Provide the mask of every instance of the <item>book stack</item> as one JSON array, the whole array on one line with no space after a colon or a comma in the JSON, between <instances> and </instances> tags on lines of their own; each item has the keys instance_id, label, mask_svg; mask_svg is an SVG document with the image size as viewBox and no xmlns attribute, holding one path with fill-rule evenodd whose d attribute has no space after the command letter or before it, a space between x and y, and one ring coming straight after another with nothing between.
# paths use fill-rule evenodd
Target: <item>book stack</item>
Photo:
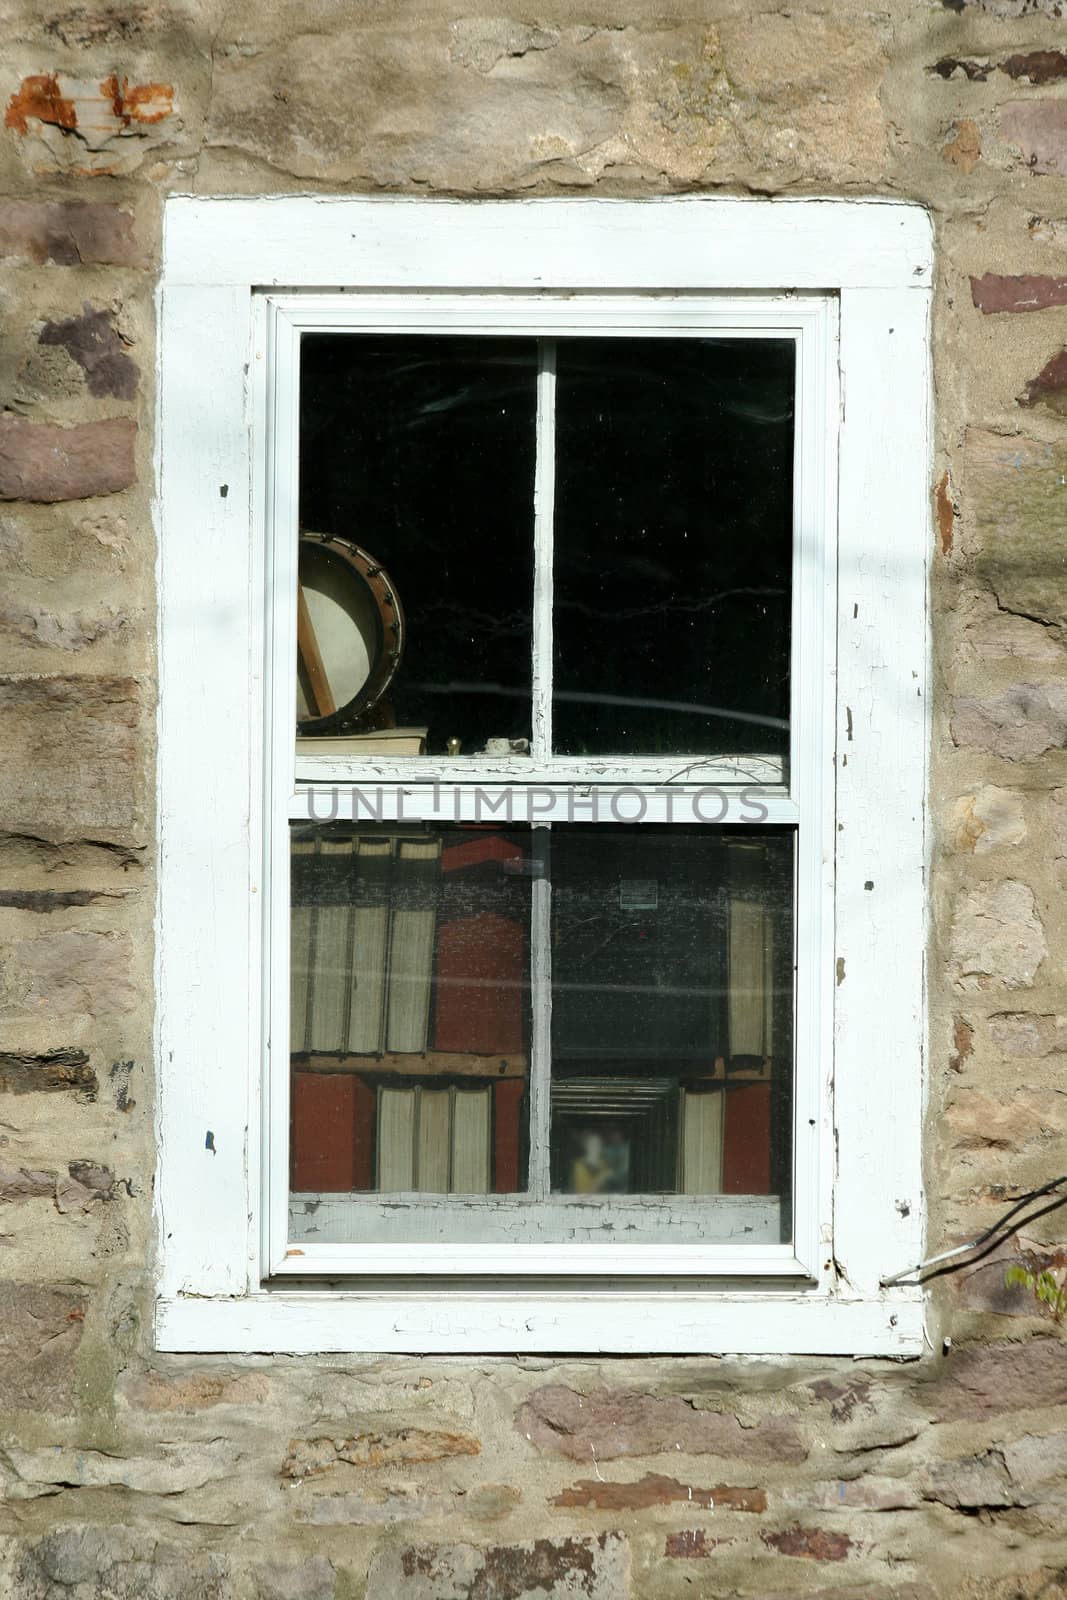
<instances>
[{"instance_id":1,"label":"book stack","mask_svg":"<svg viewBox=\"0 0 1067 1600\"><path fill-rule=\"evenodd\" d=\"M440 838L326 834L293 841L293 898L291 920L291 1050L295 1053L326 1054L418 1053L426 1050L430 1016L437 885L441 849Z\"/></svg>"},{"instance_id":2,"label":"book stack","mask_svg":"<svg viewBox=\"0 0 1067 1600\"><path fill-rule=\"evenodd\" d=\"M489 1192L491 1168L491 1089L487 1086L460 1088L455 1085L443 1088L411 1087L381 1087L378 1092L377 1189L384 1192L412 1191L446 1193L483 1194Z\"/></svg>"}]
</instances>

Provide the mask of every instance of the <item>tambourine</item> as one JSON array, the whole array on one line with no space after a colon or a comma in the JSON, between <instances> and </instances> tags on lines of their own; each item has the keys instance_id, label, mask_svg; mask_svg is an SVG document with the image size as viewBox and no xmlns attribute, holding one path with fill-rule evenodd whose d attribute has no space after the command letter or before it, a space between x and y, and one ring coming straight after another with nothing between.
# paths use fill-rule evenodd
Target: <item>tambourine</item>
<instances>
[{"instance_id":1,"label":"tambourine","mask_svg":"<svg viewBox=\"0 0 1067 1600\"><path fill-rule=\"evenodd\" d=\"M355 730L384 695L399 668L406 636L403 610L393 582L376 559L352 541L337 535L300 531L298 561L298 620L297 727L302 735L338 733Z\"/></svg>"}]
</instances>

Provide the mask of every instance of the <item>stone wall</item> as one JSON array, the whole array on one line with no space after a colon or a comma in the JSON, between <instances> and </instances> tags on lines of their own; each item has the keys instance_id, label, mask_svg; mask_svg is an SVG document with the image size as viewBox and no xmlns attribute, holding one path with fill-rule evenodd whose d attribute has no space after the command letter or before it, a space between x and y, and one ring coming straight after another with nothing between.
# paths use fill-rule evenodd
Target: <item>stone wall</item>
<instances>
[{"instance_id":1,"label":"stone wall","mask_svg":"<svg viewBox=\"0 0 1067 1600\"><path fill-rule=\"evenodd\" d=\"M931 486L935 675L928 1189L934 1245L992 1223L1005 1202L1067 1167L1067 5L1061 0L790 0L670 0L479 15L433 0L416 7L347 0L3 0L0 153L0 749L0 1594L13 1600L228 1596L286 1600L515 1600L526 1595L616 1600L694 1596L1067 1596L1067 1338L1026 1290L1004 1287L1007 1264L1067 1265L1067 1213L1053 1210L989 1259L931 1285L931 1350L924 1361L180 1358L152 1353L153 468L154 292L165 194L325 191L479 195L679 192L890 194L924 202L937 224L937 473Z\"/></svg>"}]
</instances>

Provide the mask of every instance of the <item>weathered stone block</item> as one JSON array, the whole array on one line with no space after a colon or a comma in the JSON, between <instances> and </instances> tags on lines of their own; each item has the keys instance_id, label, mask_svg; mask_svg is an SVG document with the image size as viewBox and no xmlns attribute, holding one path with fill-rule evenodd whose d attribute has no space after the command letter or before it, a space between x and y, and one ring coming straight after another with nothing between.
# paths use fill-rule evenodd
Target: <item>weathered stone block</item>
<instances>
[{"instance_id":1,"label":"weathered stone block","mask_svg":"<svg viewBox=\"0 0 1067 1600\"><path fill-rule=\"evenodd\" d=\"M986 784L975 793L961 796L954 809L955 837L956 849L983 855L995 849L1020 843L1026 838L1027 831L1023 810L1023 796L1018 792Z\"/></svg>"},{"instance_id":2,"label":"weathered stone block","mask_svg":"<svg viewBox=\"0 0 1067 1600\"><path fill-rule=\"evenodd\" d=\"M1067 1053L1067 1017L1055 1015L1041 1015L1026 1013L1000 1013L989 1017L990 1036L1002 1053L1010 1057L1040 1057L1055 1053Z\"/></svg>"},{"instance_id":3,"label":"weathered stone block","mask_svg":"<svg viewBox=\"0 0 1067 1600\"><path fill-rule=\"evenodd\" d=\"M1067 1403L1067 1342L1059 1334L1017 1342L1001 1342L985 1345L968 1345L953 1351L943 1377L926 1392L925 1400L934 1415L941 1421L970 1421L1037 1408L1042 1411Z\"/></svg>"},{"instance_id":4,"label":"weathered stone block","mask_svg":"<svg viewBox=\"0 0 1067 1600\"><path fill-rule=\"evenodd\" d=\"M856 1548L854 1540L846 1533L834 1530L806 1528L797 1526L776 1532L764 1531L761 1535L763 1542L780 1555L822 1562L837 1562L845 1560Z\"/></svg>"},{"instance_id":5,"label":"weathered stone block","mask_svg":"<svg viewBox=\"0 0 1067 1600\"><path fill-rule=\"evenodd\" d=\"M79 424L68 428L6 415L0 418L0 500L24 500L48 503L110 495L130 487L136 480L134 453L137 425L132 419L116 418Z\"/></svg>"},{"instance_id":6,"label":"weathered stone block","mask_svg":"<svg viewBox=\"0 0 1067 1600\"><path fill-rule=\"evenodd\" d=\"M528 1595L551 1600L626 1600L630 1593L630 1562L628 1545L618 1533L606 1533L594 1538L541 1539L520 1545L491 1547L483 1551L468 1545L415 1546L383 1552L371 1567L365 1600L474 1600L517 1600Z\"/></svg>"},{"instance_id":7,"label":"weathered stone block","mask_svg":"<svg viewBox=\"0 0 1067 1600\"><path fill-rule=\"evenodd\" d=\"M0 678L0 745L5 750L4 815L6 829L38 839L127 842L136 811L136 767L144 755L137 738L142 716L140 686L134 678L99 675L60 676L12 675Z\"/></svg>"},{"instance_id":8,"label":"weathered stone block","mask_svg":"<svg viewBox=\"0 0 1067 1600\"><path fill-rule=\"evenodd\" d=\"M80 1342L87 1304L86 1295L79 1289L0 1281L0 1390L6 1415L17 1410L52 1412L65 1409L72 1399L75 1356Z\"/></svg>"},{"instance_id":9,"label":"weathered stone block","mask_svg":"<svg viewBox=\"0 0 1067 1600\"><path fill-rule=\"evenodd\" d=\"M988 698L961 696L954 701L950 730L956 746L986 750L1005 760L1035 759L1051 750L1067 748L1067 684L1038 685L1021 683Z\"/></svg>"},{"instance_id":10,"label":"weathered stone block","mask_svg":"<svg viewBox=\"0 0 1067 1600\"><path fill-rule=\"evenodd\" d=\"M40 345L63 348L85 373L88 390L93 396L132 399L137 393L139 369L127 353L126 345L116 329L110 313L85 304L81 315L55 322L45 322L38 336Z\"/></svg>"},{"instance_id":11,"label":"weathered stone block","mask_svg":"<svg viewBox=\"0 0 1067 1600\"><path fill-rule=\"evenodd\" d=\"M50 262L61 265L98 264L133 267L142 264L133 233L134 219L130 213L113 204L74 200L38 202L8 200L0 202L0 256L22 257L38 263Z\"/></svg>"},{"instance_id":12,"label":"weathered stone block","mask_svg":"<svg viewBox=\"0 0 1067 1600\"><path fill-rule=\"evenodd\" d=\"M168 1545L149 1532L134 1531L118 1525L92 1527L76 1525L57 1529L27 1548L15 1568L13 1600L91 1600L227 1600L234 1593L224 1560L212 1553L180 1549Z\"/></svg>"},{"instance_id":13,"label":"weathered stone block","mask_svg":"<svg viewBox=\"0 0 1067 1600\"><path fill-rule=\"evenodd\" d=\"M315 1556L300 1562L273 1561L257 1565L254 1569L258 1600L332 1600L335 1594L336 1574L333 1565L323 1556Z\"/></svg>"},{"instance_id":14,"label":"weathered stone block","mask_svg":"<svg viewBox=\"0 0 1067 1600\"><path fill-rule=\"evenodd\" d=\"M563 1385L550 1385L535 1391L516 1413L515 1427L539 1448L585 1462L662 1453L707 1454L758 1462L780 1461L799 1462L808 1454L798 1429L787 1419L772 1417L743 1428L734 1414L699 1410L684 1397L615 1389L597 1389L583 1395Z\"/></svg>"},{"instance_id":15,"label":"weathered stone block","mask_svg":"<svg viewBox=\"0 0 1067 1600\"><path fill-rule=\"evenodd\" d=\"M722 1485L703 1488L685 1484L674 1478L656 1474L647 1474L637 1481L582 1479L550 1500L550 1504L559 1507L586 1507L602 1510L642 1509L679 1502L708 1509L713 1508L759 1513L766 1509L767 1497L763 1488Z\"/></svg>"},{"instance_id":16,"label":"weathered stone block","mask_svg":"<svg viewBox=\"0 0 1067 1600\"><path fill-rule=\"evenodd\" d=\"M148 1372L128 1381L122 1391L127 1402L135 1408L151 1412L176 1413L195 1413L221 1406L243 1406L263 1404L270 1398L271 1388L267 1374L256 1371L219 1371L208 1370L171 1376L156 1372Z\"/></svg>"},{"instance_id":17,"label":"weathered stone block","mask_svg":"<svg viewBox=\"0 0 1067 1600\"><path fill-rule=\"evenodd\" d=\"M10 979L17 1001L24 1010L44 1013L61 1020L77 1014L104 1019L133 1010L140 998L132 974L133 946L129 934L68 929L14 942L13 948L15 970Z\"/></svg>"},{"instance_id":18,"label":"weathered stone block","mask_svg":"<svg viewBox=\"0 0 1067 1600\"><path fill-rule=\"evenodd\" d=\"M968 430L965 461L965 496L972 510L978 547L976 566L979 577L993 590L1001 610L1046 623L1063 624L1067 619L1067 446Z\"/></svg>"},{"instance_id":19,"label":"weathered stone block","mask_svg":"<svg viewBox=\"0 0 1067 1600\"><path fill-rule=\"evenodd\" d=\"M941 1462L931 1468L927 1476L925 1491L926 1497L958 1510L974 1511L985 1508L995 1509L1008 1507L1017 1503L1003 1457L997 1450L982 1454Z\"/></svg>"},{"instance_id":20,"label":"weathered stone block","mask_svg":"<svg viewBox=\"0 0 1067 1600\"><path fill-rule=\"evenodd\" d=\"M1039 174L1067 175L1067 102L1044 98L1037 100L1010 101L1000 109L1000 133L1002 139L1019 147L1031 170Z\"/></svg>"},{"instance_id":21,"label":"weathered stone block","mask_svg":"<svg viewBox=\"0 0 1067 1600\"><path fill-rule=\"evenodd\" d=\"M362 1467L433 1462L451 1457L477 1455L481 1449L478 1441L467 1435L441 1430L384 1427L381 1431L362 1432L343 1440L324 1438L292 1440L281 1470L283 1478L301 1479L321 1473L339 1465Z\"/></svg>"},{"instance_id":22,"label":"weathered stone block","mask_svg":"<svg viewBox=\"0 0 1067 1600\"><path fill-rule=\"evenodd\" d=\"M131 83L129 78L110 71L106 76L82 78L49 72L27 76L9 99L4 116L5 127L17 136L35 135L58 168L73 169L79 174L114 175L136 169L152 147L173 137L175 117L174 86L164 82Z\"/></svg>"},{"instance_id":23,"label":"weathered stone block","mask_svg":"<svg viewBox=\"0 0 1067 1600\"><path fill-rule=\"evenodd\" d=\"M61 1048L37 1054L0 1052L0 1092L17 1093L72 1091L81 1100L95 1101L99 1086L97 1077L85 1052L74 1048Z\"/></svg>"},{"instance_id":24,"label":"weathered stone block","mask_svg":"<svg viewBox=\"0 0 1067 1600\"><path fill-rule=\"evenodd\" d=\"M135 1493L168 1495L187 1492L231 1477L240 1455L235 1445L224 1440L188 1441L160 1444L156 1455L110 1455L96 1450L53 1447L28 1451L11 1445L4 1454L16 1477L15 1493L8 1489L11 1498L30 1498L64 1487L89 1488L121 1487Z\"/></svg>"},{"instance_id":25,"label":"weathered stone block","mask_svg":"<svg viewBox=\"0 0 1067 1600\"><path fill-rule=\"evenodd\" d=\"M1021 883L1009 880L998 884L984 883L963 892L957 902L950 935L950 975L957 991L977 992L999 987L1010 989L1031 987L1048 950L1032 889Z\"/></svg>"}]
</instances>

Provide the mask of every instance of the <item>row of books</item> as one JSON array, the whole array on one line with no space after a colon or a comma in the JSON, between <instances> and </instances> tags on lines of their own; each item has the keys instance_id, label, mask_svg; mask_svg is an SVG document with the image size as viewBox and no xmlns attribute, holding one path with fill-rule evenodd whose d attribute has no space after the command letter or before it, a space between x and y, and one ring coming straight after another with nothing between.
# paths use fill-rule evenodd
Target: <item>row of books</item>
<instances>
[{"instance_id":1,"label":"row of books","mask_svg":"<svg viewBox=\"0 0 1067 1600\"><path fill-rule=\"evenodd\" d=\"M518 901L490 910L480 897L453 897L444 911L440 886L463 876L467 853L487 850L490 841L476 838L442 847L441 835L342 834L324 830L319 836L294 837L291 930L291 1049L295 1054L358 1055L444 1051L512 1053L523 1050L528 993L526 937ZM769 1060L775 1053L775 1008L782 998L775 971L775 919L757 893L763 849L742 844L730 849L730 883L726 913L726 1024L729 1059ZM647 981L646 973L634 964L633 982Z\"/></svg>"},{"instance_id":2,"label":"row of books","mask_svg":"<svg viewBox=\"0 0 1067 1600\"><path fill-rule=\"evenodd\" d=\"M292 1188L298 1192L406 1192L479 1194L516 1192L520 1185L521 1104L524 1084L519 1080L440 1086L389 1084L371 1073L322 1073L296 1070L293 1076ZM677 1098L677 1146L653 1187L686 1195L763 1194L771 1192L771 1085L760 1081L700 1088L685 1085L671 1091ZM637 1119L626 1136L636 1141L647 1133L648 1119ZM604 1124L592 1115L574 1124L593 1133ZM626 1166L638 1168L637 1152L626 1151ZM640 1099L641 1080L633 1085ZM629 1193L630 1183L617 1188Z\"/></svg>"}]
</instances>

